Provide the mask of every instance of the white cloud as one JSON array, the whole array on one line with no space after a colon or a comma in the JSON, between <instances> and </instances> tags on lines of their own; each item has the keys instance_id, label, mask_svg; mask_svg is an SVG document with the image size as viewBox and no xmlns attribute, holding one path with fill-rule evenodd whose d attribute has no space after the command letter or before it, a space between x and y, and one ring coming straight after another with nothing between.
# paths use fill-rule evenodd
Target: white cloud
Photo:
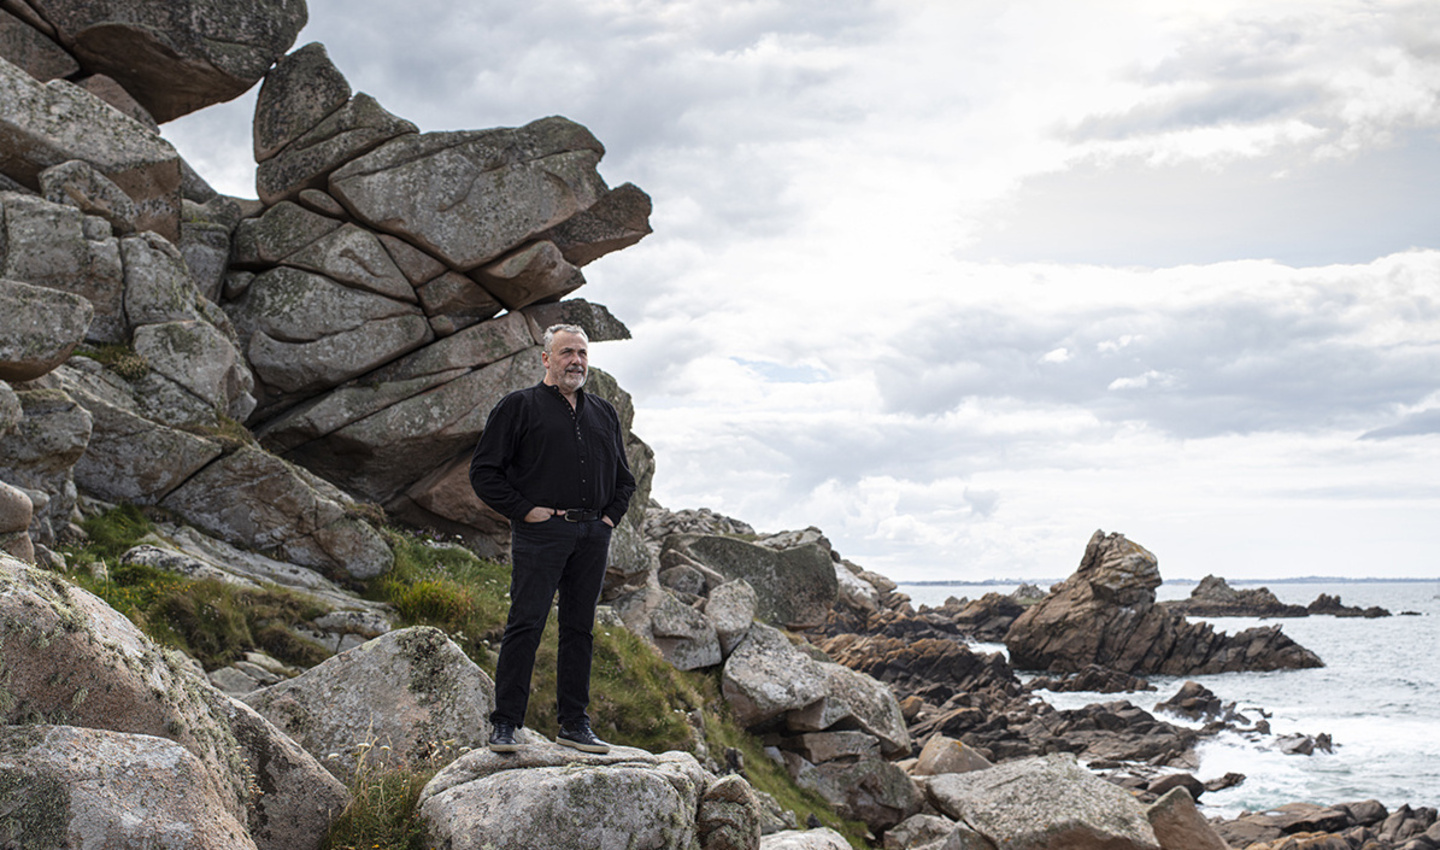
<instances>
[{"instance_id":1,"label":"white cloud","mask_svg":"<svg viewBox=\"0 0 1440 850\"><path fill-rule=\"evenodd\" d=\"M713 507L768 530L818 524L846 556L899 577L1064 576L1096 527L1124 531L1158 553L1167 575L1336 573L1433 574L1435 490L1422 471L1436 468L1436 375L1440 373L1440 141L1440 38L1432 4L1252 2L1078 4L1051 0L986 5L929 0L690 2L561 0L497 7L314 0L304 40L321 39L354 85L427 130L513 125L558 112L588 125L609 149L601 170L612 184L634 180L655 198L654 236L588 267L584 297L610 306L636 338L597 346L594 359L636 396L638 432L657 449L656 496L669 507ZM250 193L248 110L240 101L167 129L203 174L227 191Z\"/></svg>"}]
</instances>

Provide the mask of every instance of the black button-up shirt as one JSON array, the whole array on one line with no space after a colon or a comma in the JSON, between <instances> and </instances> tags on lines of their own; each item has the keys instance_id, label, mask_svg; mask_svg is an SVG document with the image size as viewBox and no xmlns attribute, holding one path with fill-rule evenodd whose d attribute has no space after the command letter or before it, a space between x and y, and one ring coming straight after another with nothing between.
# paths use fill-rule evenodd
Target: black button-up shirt
<instances>
[{"instance_id":1,"label":"black button-up shirt","mask_svg":"<svg viewBox=\"0 0 1440 850\"><path fill-rule=\"evenodd\" d=\"M490 507L513 521L520 521L535 505L563 510L598 510L617 526L627 509L636 484L624 454L622 431L616 411L609 402L577 389L574 409L555 386L542 383L509 393L492 409L471 460L470 479L476 494Z\"/></svg>"}]
</instances>

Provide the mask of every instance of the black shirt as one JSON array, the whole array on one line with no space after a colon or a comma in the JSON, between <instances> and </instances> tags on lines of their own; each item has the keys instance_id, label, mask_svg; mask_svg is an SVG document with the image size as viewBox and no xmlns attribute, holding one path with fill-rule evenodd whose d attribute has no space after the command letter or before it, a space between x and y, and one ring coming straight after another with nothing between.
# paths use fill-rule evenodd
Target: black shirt
<instances>
[{"instance_id":1,"label":"black shirt","mask_svg":"<svg viewBox=\"0 0 1440 850\"><path fill-rule=\"evenodd\" d=\"M577 389L574 409L556 386L543 383L507 394L491 411L472 458L469 477L476 494L490 507L513 521L520 521L535 505L557 509L597 509L617 526L626 511L636 485L624 455L622 431L616 411L609 402Z\"/></svg>"}]
</instances>

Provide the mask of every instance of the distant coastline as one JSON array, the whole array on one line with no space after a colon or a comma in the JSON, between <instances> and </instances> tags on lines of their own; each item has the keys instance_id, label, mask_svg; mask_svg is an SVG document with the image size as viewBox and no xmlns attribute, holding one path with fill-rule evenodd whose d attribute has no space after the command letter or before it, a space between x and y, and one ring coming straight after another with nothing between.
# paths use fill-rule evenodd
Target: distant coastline
<instances>
[{"instance_id":1,"label":"distant coastline","mask_svg":"<svg viewBox=\"0 0 1440 850\"><path fill-rule=\"evenodd\" d=\"M1316 576L1286 578L1233 579L1225 577L1228 584L1233 585L1299 584L1330 583L1360 584L1367 583L1440 583L1440 577L1418 578L1391 578ZM1058 578L1025 578L1003 579L991 578L982 580L911 580L895 579L897 584L916 586L1010 586L1024 584L1031 584L1043 587L1063 581ZM1165 584L1198 584L1201 579L1185 578L1166 579Z\"/></svg>"}]
</instances>

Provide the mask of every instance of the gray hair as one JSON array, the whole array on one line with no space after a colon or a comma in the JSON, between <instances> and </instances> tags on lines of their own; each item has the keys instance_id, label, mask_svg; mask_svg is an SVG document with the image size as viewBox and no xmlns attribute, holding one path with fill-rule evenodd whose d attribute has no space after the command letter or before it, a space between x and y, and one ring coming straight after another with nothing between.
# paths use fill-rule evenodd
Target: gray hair
<instances>
[{"instance_id":1,"label":"gray hair","mask_svg":"<svg viewBox=\"0 0 1440 850\"><path fill-rule=\"evenodd\" d=\"M577 325L569 324L556 324L545 329L543 336L543 350L546 352L551 352L555 334L561 332L566 332L580 336L588 345L589 340L587 334L583 328Z\"/></svg>"}]
</instances>

